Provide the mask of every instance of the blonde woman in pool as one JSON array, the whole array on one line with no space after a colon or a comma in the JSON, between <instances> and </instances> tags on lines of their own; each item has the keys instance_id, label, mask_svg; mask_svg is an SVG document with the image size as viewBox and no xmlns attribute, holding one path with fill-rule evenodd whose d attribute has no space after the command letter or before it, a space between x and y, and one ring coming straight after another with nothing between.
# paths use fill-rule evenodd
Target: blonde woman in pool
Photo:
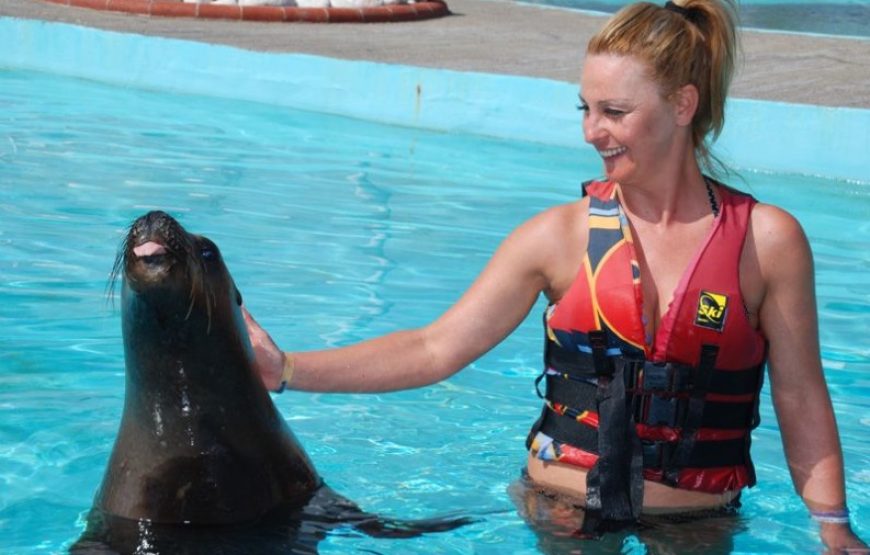
<instances>
[{"instance_id":1,"label":"blonde woman in pool","mask_svg":"<svg viewBox=\"0 0 870 555\"><path fill-rule=\"evenodd\" d=\"M523 321L542 292L550 302L545 318L546 364L536 385L543 400L542 414L529 433L526 481L533 489L568 499L585 509L580 536L594 536L621 523L634 523L640 514L733 512L742 489L756 483L749 451L751 430L758 424L758 401L766 365L793 484L820 528L821 541L832 550L867 549L850 528L838 431L820 361L811 251L799 223L782 209L761 203L705 175L712 165L706 142L720 133L736 48L734 6L725 0L685 0L678 5L633 4L619 11L589 43L580 81L584 139L601 154L605 179L585 183L583 199L546 210L511 232L468 291L444 315L425 327L397 332L348 347L312 352L283 353L249 315L248 325L266 387L316 391L374 392L420 387L448 378L494 347Z\"/></svg>"}]
</instances>

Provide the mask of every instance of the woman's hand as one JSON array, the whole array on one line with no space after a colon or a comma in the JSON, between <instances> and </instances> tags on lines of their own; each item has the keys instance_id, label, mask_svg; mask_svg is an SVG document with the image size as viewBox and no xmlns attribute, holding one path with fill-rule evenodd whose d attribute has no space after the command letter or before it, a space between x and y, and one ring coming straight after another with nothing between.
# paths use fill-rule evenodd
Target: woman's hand
<instances>
[{"instance_id":1,"label":"woman's hand","mask_svg":"<svg viewBox=\"0 0 870 555\"><path fill-rule=\"evenodd\" d=\"M870 554L870 549L861 539L857 537L848 524L826 523L820 524L820 536L826 548L825 555L835 555L856 554L866 555Z\"/></svg>"},{"instance_id":2,"label":"woman's hand","mask_svg":"<svg viewBox=\"0 0 870 555\"><path fill-rule=\"evenodd\" d=\"M269 391L281 391L286 358L285 353L281 351L269 334L260 326L243 305L241 308L245 321L255 356L254 368Z\"/></svg>"}]
</instances>

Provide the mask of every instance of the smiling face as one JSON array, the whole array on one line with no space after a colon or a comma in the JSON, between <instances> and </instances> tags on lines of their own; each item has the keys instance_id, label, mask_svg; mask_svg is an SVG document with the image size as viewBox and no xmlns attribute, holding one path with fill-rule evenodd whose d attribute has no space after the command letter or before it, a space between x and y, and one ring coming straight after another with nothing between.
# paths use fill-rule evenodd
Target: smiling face
<instances>
[{"instance_id":1,"label":"smiling face","mask_svg":"<svg viewBox=\"0 0 870 555\"><path fill-rule=\"evenodd\" d=\"M687 148L691 153L691 139L684 116L676 104L663 96L657 83L650 78L644 64L635 58L608 54L593 54L586 57L581 80L581 107L584 111L583 127L585 140L597 150L603 159L606 176L609 180L627 184L648 179L665 163L676 160L685 155Z\"/></svg>"}]
</instances>

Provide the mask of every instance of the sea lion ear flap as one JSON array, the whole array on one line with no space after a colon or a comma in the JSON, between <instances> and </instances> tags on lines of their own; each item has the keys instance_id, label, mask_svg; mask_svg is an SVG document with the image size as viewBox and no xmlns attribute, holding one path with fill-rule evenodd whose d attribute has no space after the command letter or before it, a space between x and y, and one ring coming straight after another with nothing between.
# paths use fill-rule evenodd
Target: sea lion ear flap
<instances>
[{"instance_id":1,"label":"sea lion ear flap","mask_svg":"<svg viewBox=\"0 0 870 555\"><path fill-rule=\"evenodd\" d=\"M237 287L234 286L234 288L236 299L237 305L240 306L244 303L243 302L242 296Z\"/></svg>"}]
</instances>

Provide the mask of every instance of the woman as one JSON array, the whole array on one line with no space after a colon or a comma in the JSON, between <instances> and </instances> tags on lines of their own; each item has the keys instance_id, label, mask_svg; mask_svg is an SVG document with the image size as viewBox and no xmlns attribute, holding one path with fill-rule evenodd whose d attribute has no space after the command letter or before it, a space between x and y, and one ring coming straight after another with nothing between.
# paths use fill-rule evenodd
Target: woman
<instances>
[{"instance_id":1,"label":"woman","mask_svg":"<svg viewBox=\"0 0 870 555\"><path fill-rule=\"evenodd\" d=\"M607 179L586 184L584 199L546 210L509 234L472 286L446 313L425 328L398 332L341 349L283 354L248 314L248 324L263 379L268 387L316 391L385 391L425 386L449 377L502 341L526 316L542 291L551 303L546 320L547 344L543 414L529 435L528 480L538 489L569 496L587 508L583 531L594 533L608 523L635 520L641 512L686 512L735 507L742 488L755 482L749 451L750 430L757 425L757 405L764 363L768 364L774 402L794 485L820 526L822 541L832 549L867 547L851 532L846 504L841 450L832 407L821 368L810 248L799 224L783 210L759 203L703 175L712 166L705 141L721 132L736 46L734 7L723 0L688 0L684 5L637 3L619 11L589 43L581 81L584 139L601 154ZM805 414L813 414L813 434L807 434Z\"/></svg>"}]
</instances>

